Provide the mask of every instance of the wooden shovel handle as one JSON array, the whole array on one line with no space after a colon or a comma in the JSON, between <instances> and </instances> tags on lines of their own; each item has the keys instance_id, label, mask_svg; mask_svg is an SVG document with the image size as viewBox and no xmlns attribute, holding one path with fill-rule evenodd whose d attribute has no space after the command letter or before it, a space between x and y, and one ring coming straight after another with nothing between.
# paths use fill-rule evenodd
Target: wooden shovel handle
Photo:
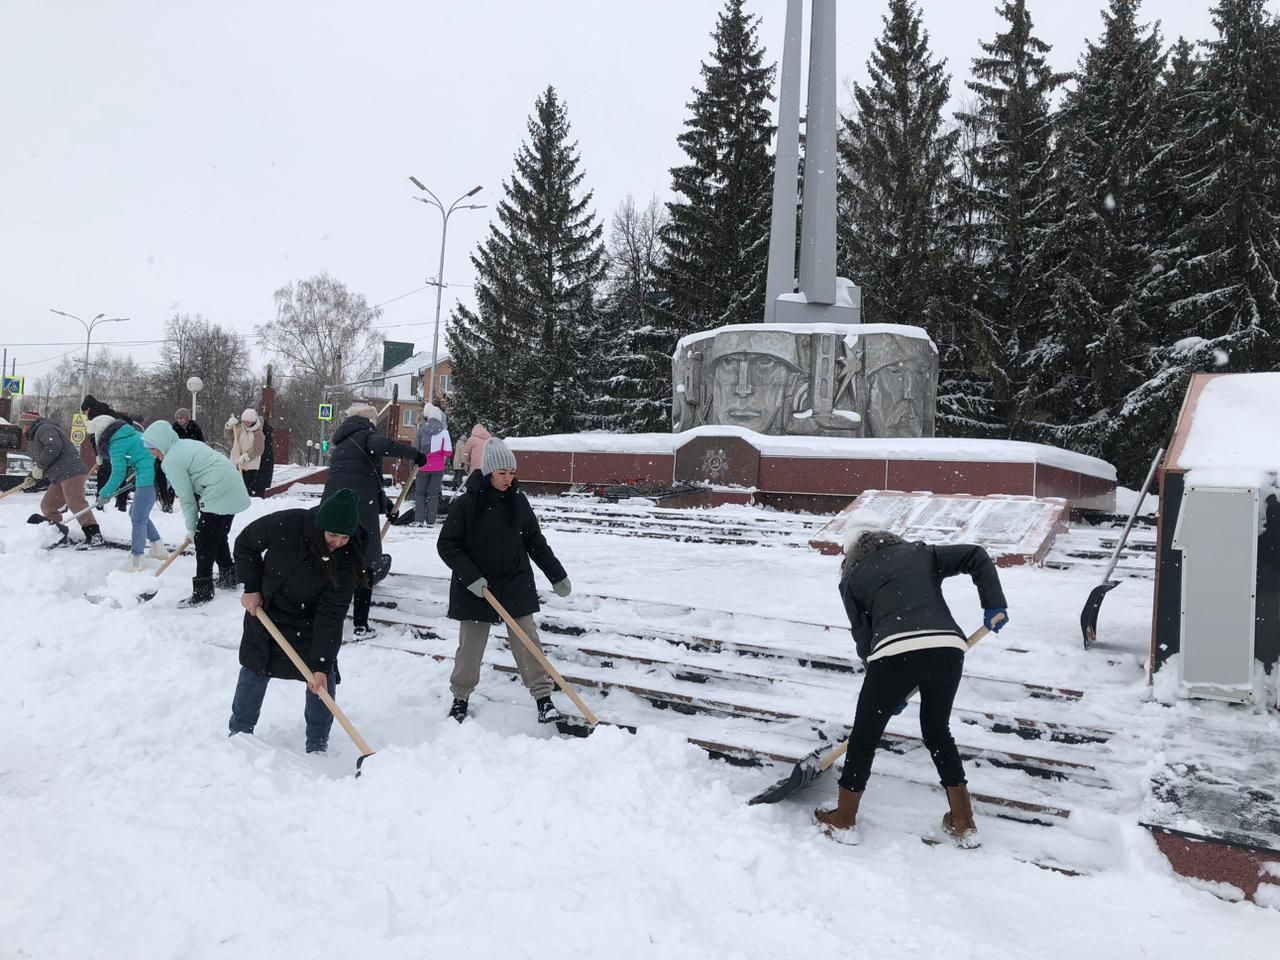
<instances>
[{"instance_id":1,"label":"wooden shovel handle","mask_svg":"<svg viewBox=\"0 0 1280 960\"><path fill-rule=\"evenodd\" d=\"M193 542L193 535L188 533L179 545L161 564L154 574L155 577L160 577L184 550Z\"/></svg>"},{"instance_id":2,"label":"wooden shovel handle","mask_svg":"<svg viewBox=\"0 0 1280 960\"><path fill-rule=\"evenodd\" d=\"M314 674L297 653L295 649L279 630L260 605L255 615L299 671L304 681L310 681ZM362 758L375 752L363 739L342 710L336 703L324 687L317 694L325 705L342 726L361 752Z\"/></svg>"},{"instance_id":3,"label":"wooden shovel handle","mask_svg":"<svg viewBox=\"0 0 1280 960\"><path fill-rule=\"evenodd\" d=\"M486 586L483 590L483 595L509 628L519 639L528 651L532 654L565 694L569 697L592 727L599 723L598 718L581 699L572 687L548 660L543 652L528 636Z\"/></svg>"},{"instance_id":4,"label":"wooden shovel handle","mask_svg":"<svg viewBox=\"0 0 1280 960\"><path fill-rule=\"evenodd\" d=\"M398 514L406 499L409 490L414 482L417 482L415 477L404 484L395 506L395 512ZM381 529L380 538L385 540L392 521L388 518ZM422 518L414 518L419 520Z\"/></svg>"},{"instance_id":5,"label":"wooden shovel handle","mask_svg":"<svg viewBox=\"0 0 1280 960\"><path fill-rule=\"evenodd\" d=\"M28 477L19 484L0 495L0 500L19 492L27 490L34 486L36 481Z\"/></svg>"},{"instance_id":6,"label":"wooden shovel handle","mask_svg":"<svg viewBox=\"0 0 1280 960\"><path fill-rule=\"evenodd\" d=\"M819 770L824 771L828 769L846 753L848 748L848 741L847 739L823 757L819 765ZM991 631L984 625L967 638L966 645L970 649ZM920 692L918 687L910 692L905 699L910 701ZM1006 618L1000 617L1001 622Z\"/></svg>"}]
</instances>

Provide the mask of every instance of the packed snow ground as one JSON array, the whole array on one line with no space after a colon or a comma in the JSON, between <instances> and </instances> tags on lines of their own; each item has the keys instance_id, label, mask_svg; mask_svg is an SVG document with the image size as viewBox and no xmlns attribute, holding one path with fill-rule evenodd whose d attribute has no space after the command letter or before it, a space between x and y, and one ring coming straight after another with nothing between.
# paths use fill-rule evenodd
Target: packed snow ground
<instances>
[{"instance_id":1,"label":"packed snow ground","mask_svg":"<svg viewBox=\"0 0 1280 960\"><path fill-rule=\"evenodd\" d=\"M241 609L231 593L195 613L174 607L189 590L194 558L180 558L150 604L132 600L151 576L121 573L125 552L43 551L51 531L23 524L38 498L21 493L0 504L7 614L6 681L0 689L0 823L4 823L0 955L21 958L324 957L893 957L938 955L991 958L1122 956L1200 957L1207 942L1225 954L1257 955L1280 937L1280 912L1222 901L1173 877L1146 832L1121 816L1090 825L1114 849L1114 863L1093 876L1072 878L1014 861L993 845L975 852L928 846L893 825L895 789L874 776L864 804L865 836L858 848L832 844L811 824L812 801L748 807L745 800L781 772L715 763L670 730L599 731L586 740L562 739L539 728L523 688L488 670L474 699L476 718L460 726L447 719L449 664L363 644L343 649L338 699L376 753L357 782L351 775L357 752L335 723L328 758L303 760L302 685L273 682L257 732L264 746L224 735L236 675ZM803 550L628 538L601 533L549 533L577 591L842 624L835 582L838 560ZM1151 582L1127 581L1109 595L1100 617L1108 658L1080 651L1077 615L1097 572L1003 570L1012 624L973 652L970 663L1025 671L1030 681L1068 684L1119 683L1138 701L1147 698L1141 669L1150 627ZM432 538L393 532L387 543L398 571L443 575ZM964 627L981 621L971 585L953 581L947 593ZM102 519L106 535L123 541L128 519L111 509ZM181 539L181 516L155 514L170 545ZM278 499L254 504L250 515L315 501ZM85 601L90 589L108 592L122 608ZM920 832L932 831L942 806L921 812ZM849 679L850 717L858 680Z\"/></svg>"}]
</instances>

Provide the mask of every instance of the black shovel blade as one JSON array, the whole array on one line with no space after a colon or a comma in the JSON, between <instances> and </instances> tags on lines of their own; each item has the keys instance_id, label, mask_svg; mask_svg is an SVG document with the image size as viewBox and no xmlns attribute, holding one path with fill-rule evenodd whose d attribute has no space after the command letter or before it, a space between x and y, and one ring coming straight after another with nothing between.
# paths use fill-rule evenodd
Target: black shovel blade
<instances>
[{"instance_id":1,"label":"black shovel blade","mask_svg":"<svg viewBox=\"0 0 1280 960\"><path fill-rule=\"evenodd\" d=\"M771 804L781 801L812 783L824 772L821 766L821 761L832 748L829 744L818 748L797 762L789 774L768 788L749 799L749 806L764 803Z\"/></svg>"},{"instance_id":2,"label":"black shovel blade","mask_svg":"<svg viewBox=\"0 0 1280 960\"><path fill-rule=\"evenodd\" d=\"M371 753L362 755L359 757L356 764L355 779L358 779L362 773L362 764L367 757L374 755L372 752Z\"/></svg>"},{"instance_id":3,"label":"black shovel blade","mask_svg":"<svg viewBox=\"0 0 1280 960\"><path fill-rule=\"evenodd\" d=\"M590 724L584 717L564 717L556 721L557 731L563 735L581 738L587 737L599 727L611 727L624 730L633 734L637 733L637 728L633 726L602 721L598 721L595 725Z\"/></svg>"},{"instance_id":4,"label":"black shovel blade","mask_svg":"<svg viewBox=\"0 0 1280 960\"><path fill-rule=\"evenodd\" d=\"M1089 649L1096 641L1097 620L1101 604L1106 594L1120 584L1118 580L1110 580L1094 587L1089 596L1082 610L1080 618L1084 648Z\"/></svg>"},{"instance_id":5,"label":"black shovel blade","mask_svg":"<svg viewBox=\"0 0 1280 960\"><path fill-rule=\"evenodd\" d=\"M158 588L150 590L138 594L137 599L139 603L147 602L153 599L158 594L159 590Z\"/></svg>"}]
</instances>

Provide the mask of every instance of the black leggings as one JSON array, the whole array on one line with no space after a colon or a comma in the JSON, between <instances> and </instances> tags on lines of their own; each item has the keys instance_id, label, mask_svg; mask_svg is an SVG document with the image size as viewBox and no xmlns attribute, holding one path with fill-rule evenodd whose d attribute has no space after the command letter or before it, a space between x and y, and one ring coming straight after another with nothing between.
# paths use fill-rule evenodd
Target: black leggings
<instances>
[{"instance_id":1,"label":"black leggings","mask_svg":"<svg viewBox=\"0 0 1280 960\"><path fill-rule=\"evenodd\" d=\"M353 626L365 627L368 625L368 619L371 606L371 598L372 594L371 587L357 586L354 591L353 606Z\"/></svg>"},{"instance_id":2,"label":"black leggings","mask_svg":"<svg viewBox=\"0 0 1280 960\"><path fill-rule=\"evenodd\" d=\"M234 564L228 542L233 516L202 512L199 512L194 538L196 553L196 577L212 577L215 561L221 572L234 571Z\"/></svg>"},{"instance_id":3,"label":"black leggings","mask_svg":"<svg viewBox=\"0 0 1280 960\"><path fill-rule=\"evenodd\" d=\"M839 787L858 792L864 791L870 773L875 752L895 708L918 686L920 690L920 721L922 738L932 758L943 787L966 783L962 761L949 729L951 707L962 675L964 652L953 648L928 648L888 656L869 662L858 702L846 760L839 781Z\"/></svg>"}]
</instances>

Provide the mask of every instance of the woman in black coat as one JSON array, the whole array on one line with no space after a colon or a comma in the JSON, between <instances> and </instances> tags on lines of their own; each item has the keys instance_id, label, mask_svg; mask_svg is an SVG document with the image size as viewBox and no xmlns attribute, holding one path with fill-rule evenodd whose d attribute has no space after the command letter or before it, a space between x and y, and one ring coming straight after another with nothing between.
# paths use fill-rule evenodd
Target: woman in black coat
<instances>
[{"instance_id":1,"label":"woman in black coat","mask_svg":"<svg viewBox=\"0 0 1280 960\"><path fill-rule=\"evenodd\" d=\"M484 597L486 586L535 644L539 643L533 615L540 607L530 560L544 572L558 595L567 596L571 590L569 578L544 538L528 500L517 487L515 456L501 440L493 437L485 446L481 468L469 476L463 493L453 500L438 540L438 553L452 570L448 617L460 621L459 640L451 682L453 701L449 715L460 723L467 715L469 697L477 685L483 655L491 625L501 618ZM540 722L549 723L562 719L550 696L554 686L549 676L516 636L508 639L522 679L536 702Z\"/></svg>"},{"instance_id":2,"label":"woman in black coat","mask_svg":"<svg viewBox=\"0 0 1280 960\"><path fill-rule=\"evenodd\" d=\"M426 463L426 457L410 445L401 444L377 434L375 426L378 411L370 404L354 404L348 409L346 418L333 434L329 472L324 492L325 497L337 489L351 489L357 495L361 527L365 536L366 578L373 583L375 568L382 563L380 524L383 513L393 519L394 505L384 492L382 484L382 459L389 456L412 461L419 467ZM372 596L370 586L366 585L356 589L353 613L354 639L361 640L375 636L375 631L367 625Z\"/></svg>"},{"instance_id":3,"label":"woman in black coat","mask_svg":"<svg viewBox=\"0 0 1280 960\"><path fill-rule=\"evenodd\" d=\"M301 680L298 671L255 614L262 607L313 673L308 680L305 709L307 753L325 752L333 717L317 694L323 687L333 696L339 677L336 663L346 613L358 582L363 578L363 545L355 493L341 489L315 508L283 510L261 517L248 525L235 540L236 577L246 586L241 602L246 611L239 654L241 666L229 724L230 733L253 733L270 678Z\"/></svg>"},{"instance_id":4,"label":"woman in black coat","mask_svg":"<svg viewBox=\"0 0 1280 960\"><path fill-rule=\"evenodd\" d=\"M949 729L951 707L960 682L967 642L943 598L942 583L946 578L967 573L977 587L987 629L999 630L1007 620L1007 606L995 565L981 545L933 545L906 541L887 530L863 528L852 533L842 566L840 589L859 657L867 664L841 777L836 808L816 811L815 816L835 839L853 841L856 817L876 750L891 716L901 711L913 690L919 688L921 732L948 798L949 812L943 817L943 828L963 847L979 845L961 757Z\"/></svg>"}]
</instances>

